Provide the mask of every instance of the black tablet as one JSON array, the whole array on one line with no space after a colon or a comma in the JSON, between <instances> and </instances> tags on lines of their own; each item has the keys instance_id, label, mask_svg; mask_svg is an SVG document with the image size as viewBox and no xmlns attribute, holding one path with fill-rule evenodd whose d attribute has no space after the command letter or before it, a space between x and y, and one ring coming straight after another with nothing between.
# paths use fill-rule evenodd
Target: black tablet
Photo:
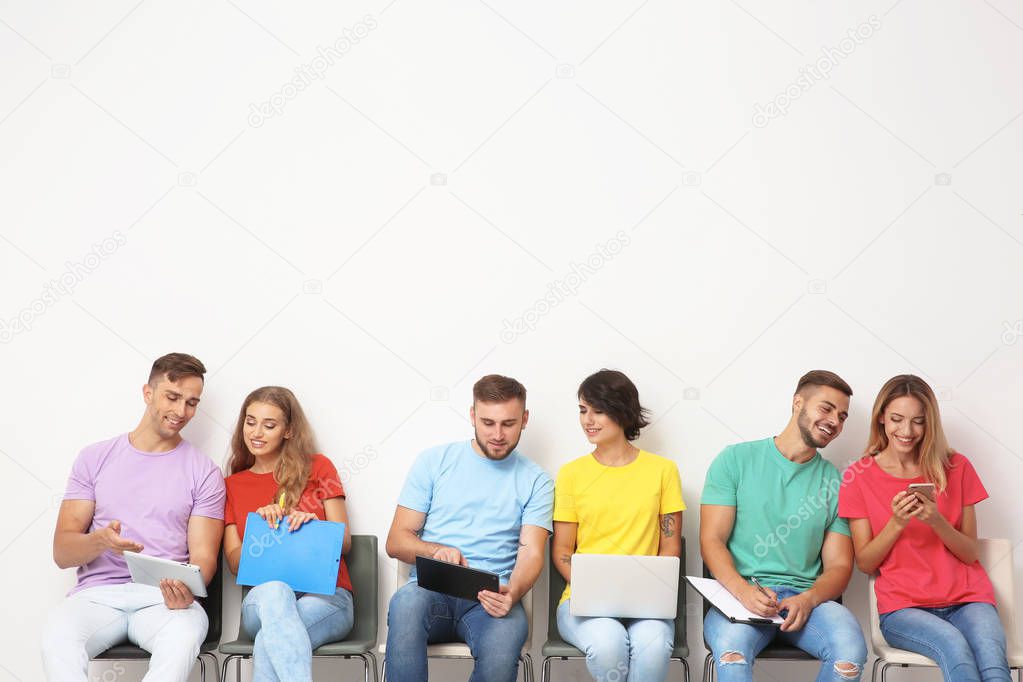
<instances>
[{"instance_id":1,"label":"black tablet","mask_svg":"<svg viewBox=\"0 0 1023 682\"><path fill-rule=\"evenodd\" d=\"M467 567L422 556L416 556L416 569L418 585L426 589L461 598L475 601L480 590L499 592L499 577L496 573Z\"/></svg>"}]
</instances>

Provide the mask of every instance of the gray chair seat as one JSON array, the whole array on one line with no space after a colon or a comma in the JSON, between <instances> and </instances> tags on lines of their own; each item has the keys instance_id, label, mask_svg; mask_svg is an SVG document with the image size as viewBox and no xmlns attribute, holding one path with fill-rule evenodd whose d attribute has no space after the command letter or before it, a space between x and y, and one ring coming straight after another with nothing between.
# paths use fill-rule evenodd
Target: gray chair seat
<instances>
[{"instance_id":1,"label":"gray chair seat","mask_svg":"<svg viewBox=\"0 0 1023 682\"><path fill-rule=\"evenodd\" d=\"M313 656L352 656L364 653L371 649L375 644L374 640L366 639L360 640L349 640L324 644L313 651ZM253 641L246 638L240 638L233 641L221 644L219 648L220 652L229 655L235 655L247 657L252 655L253 647Z\"/></svg>"},{"instance_id":2,"label":"gray chair seat","mask_svg":"<svg viewBox=\"0 0 1023 682\"><path fill-rule=\"evenodd\" d=\"M376 637L378 626L377 599L378 579L377 552L377 538L373 535L352 535L352 546L345 558L353 585L354 617L353 628L346 640L324 644L313 651L313 657L359 658L364 664L364 680L378 680L377 661L372 651L376 645ZM240 632L238 639L220 644L219 651L225 655L222 667L222 678L226 682L229 663L235 661L236 681L241 682L240 660L252 657L254 642Z\"/></svg>"},{"instance_id":3,"label":"gray chair seat","mask_svg":"<svg viewBox=\"0 0 1023 682\"><path fill-rule=\"evenodd\" d=\"M565 589L566 583L554 564L552 536L548 549L549 563L548 621L548 637L541 651L543 658L541 674L541 682L550 682L552 676L551 663L555 658L563 660L585 658L585 653L561 639L557 624L557 611L561 595ZM684 576L686 549L685 538L682 538L677 613L675 621L675 637L671 660L677 660L681 664L684 682L689 682L690 672L687 659L689 654L686 637L686 594Z\"/></svg>"}]
</instances>

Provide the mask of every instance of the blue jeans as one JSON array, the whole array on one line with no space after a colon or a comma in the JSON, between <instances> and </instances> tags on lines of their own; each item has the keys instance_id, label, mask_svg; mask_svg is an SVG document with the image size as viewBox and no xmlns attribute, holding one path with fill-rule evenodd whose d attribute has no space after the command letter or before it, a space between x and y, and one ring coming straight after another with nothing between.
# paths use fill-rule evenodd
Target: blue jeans
<instances>
[{"instance_id":1,"label":"blue jeans","mask_svg":"<svg viewBox=\"0 0 1023 682\"><path fill-rule=\"evenodd\" d=\"M829 601L816 606L802 629L783 633L777 626L756 625L732 623L717 610L712 608L707 614L704 624L704 636L713 653L720 682L752 682L752 664L757 655L775 638L806 651L822 661L816 682L840 681L844 682L860 680L867 655L866 645L858 621L848 609L834 601ZM800 593L802 591L784 586L770 586L780 600ZM722 663L721 658L730 653L741 654L743 661ZM841 672L837 665L852 664L856 666L855 672Z\"/></svg>"},{"instance_id":2,"label":"blue jeans","mask_svg":"<svg viewBox=\"0 0 1023 682\"><path fill-rule=\"evenodd\" d=\"M974 602L939 608L906 608L880 615L881 632L892 646L922 654L937 662L945 679L957 682L1006 681L1011 679L1006 656L1006 639L996 608L988 603Z\"/></svg>"},{"instance_id":3,"label":"blue jeans","mask_svg":"<svg viewBox=\"0 0 1023 682\"><path fill-rule=\"evenodd\" d=\"M339 586L333 596L297 593L281 581L271 581L252 588L242 602L241 623L244 632L254 639L253 662L253 682L276 682L280 680L312 682L312 650L323 644L342 640L351 630L354 620L352 593Z\"/></svg>"},{"instance_id":4,"label":"blue jeans","mask_svg":"<svg viewBox=\"0 0 1023 682\"><path fill-rule=\"evenodd\" d=\"M581 617L570 615L570 600L566 600L557 610L557 626L564 640L585 653L587 670L597 682L663 682L667 676L674 639L674 622L670 620L646 619L621 619L601 617Z\"/></svg>"},{"instance_id":5,"label":"blue jeans","mask_svg":"<svg viewBox=\"0 0 1023 682\"><path fill-rule=\"evenodd\" d=\"M395 592L391 599L387 615L388 627L386 650L387 679L391 682L423 682L428 679L427 644L461 641L467 644L476 662L469 682L515 682L518 671L518 660L528 632L527 619L522 605L517 603L504 618L489 616L478 601L461 599L421 588L414 582L410 582Z\"/></svg>"}]
</instances>

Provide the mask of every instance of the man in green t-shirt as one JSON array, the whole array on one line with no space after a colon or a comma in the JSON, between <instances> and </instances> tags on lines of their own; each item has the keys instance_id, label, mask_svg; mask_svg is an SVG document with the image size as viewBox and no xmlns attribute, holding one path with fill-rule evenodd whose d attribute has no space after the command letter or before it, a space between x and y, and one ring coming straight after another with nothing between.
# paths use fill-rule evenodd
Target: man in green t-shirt
<instances>
[{"instance_id":1,"label":"man in green t-shirt","mask_svg":"<svg viewBox=\"0 0 1023 682\"><path fill-rule=\"evenodd\" d=\"M712 649L720 682L752 682L752 664L758 653L776 637L821 659L821 679L860 680L867 653L860 626L849 610L832 600L842 594L849 580L853 564L853 550L848 523L836 513L841 474L817 452L841 434L853 389L835 373L816 369L803 376L797 384L788 425L779 436L725 447L708 469L701 501L700 545L704 562L717 580L750 611L765 618L784 617L782 626L733 623L714 608L708 612L704 625L705 640Z\"/></svg>"}]
</instances>

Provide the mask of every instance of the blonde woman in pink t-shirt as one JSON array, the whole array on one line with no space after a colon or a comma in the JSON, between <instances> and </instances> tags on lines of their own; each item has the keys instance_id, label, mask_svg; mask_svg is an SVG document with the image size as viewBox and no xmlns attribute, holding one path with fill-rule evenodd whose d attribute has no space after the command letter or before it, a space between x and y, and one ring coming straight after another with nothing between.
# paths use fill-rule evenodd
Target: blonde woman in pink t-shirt
<instances>
[{"instance_id":1,"label":"blonde woman in pink t-shirt","mask_svg":"<svg viewBox=\"0 0 1023 682\"><path fill-rule=\"evenodd\" d=\"M992 584L978 560L977 525L974 505L989 496L968 459L948 446L941 424L937 400L928 384L915 375L900 375L889 380L878 394L872 412L869 454L854 464L844 474L839 503L839 515L849 519L858 568L867 574L878 573L875 585L882 633L891 645L925 655L938 663L946 682L1010 681L1004 633L996 610ZM924 489L908 490L911 484L933 484L933 498Z\"/></svg>"}]
</instances>

